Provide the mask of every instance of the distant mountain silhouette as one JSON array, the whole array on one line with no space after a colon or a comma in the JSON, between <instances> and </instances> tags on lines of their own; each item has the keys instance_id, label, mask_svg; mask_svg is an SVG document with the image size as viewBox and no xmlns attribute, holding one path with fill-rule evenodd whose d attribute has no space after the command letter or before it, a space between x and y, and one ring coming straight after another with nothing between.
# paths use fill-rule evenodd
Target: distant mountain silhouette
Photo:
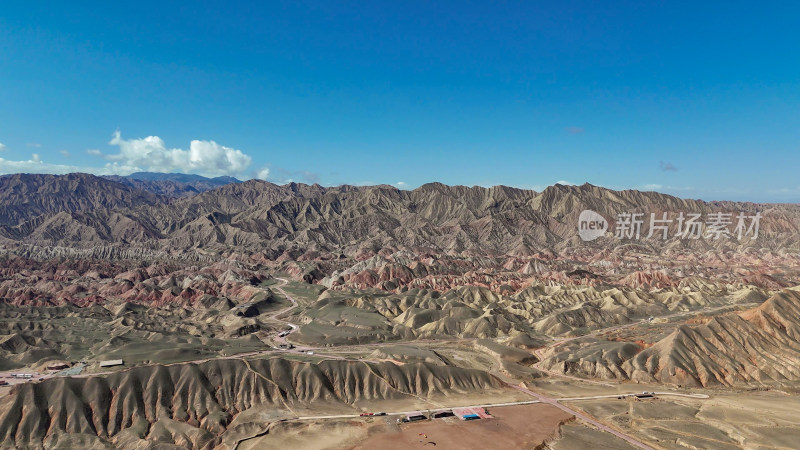
<instances>
[{"instance_id":1,"label":"distant mountain silhouette","mask_svg":"<svg viewBox=\"0 0 800 450\"><path fill-rule=\"evenodd\" d=\"M240 183L241 181L233 177L225 176L210 178L192 174L168 173L139 172L124 176L105 176L104 178L112 180L133 187L169 197L181 197L193 195L232 183Z\"/></svg>"}]
</instances>

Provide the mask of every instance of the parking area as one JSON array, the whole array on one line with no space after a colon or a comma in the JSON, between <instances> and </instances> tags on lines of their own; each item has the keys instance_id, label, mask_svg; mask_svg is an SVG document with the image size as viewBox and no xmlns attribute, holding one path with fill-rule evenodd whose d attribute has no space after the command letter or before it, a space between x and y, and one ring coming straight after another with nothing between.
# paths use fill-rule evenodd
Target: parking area
<instances>
[{"instance_id":1,"label":"parking area","mask_svg":"<svg viewBox=\"0 0 800 450\"><path fill-rule=\"evenodd\" d=\"M455 408L452 410L454 414L462 420L488 419L493 417L486 408L476 407L469 407L467 408Z\"/></svg>"}]
</instances>

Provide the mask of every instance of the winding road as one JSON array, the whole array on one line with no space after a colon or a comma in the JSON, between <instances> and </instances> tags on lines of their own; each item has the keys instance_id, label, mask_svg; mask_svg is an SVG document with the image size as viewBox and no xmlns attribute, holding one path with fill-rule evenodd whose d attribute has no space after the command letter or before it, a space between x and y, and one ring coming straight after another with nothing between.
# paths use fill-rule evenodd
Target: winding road
<instances>
[{"instance_id":1,"label":"winding road","mask_svg":"<svg viewBox=\"0 0 800 450\"><path fill-rule=\"evenodd\" d=\"M617 429L602 423L581 411L560 402L611 398L634 395L633 393L625 394L616 393L604 395L564 398L554 398L531 390L523 384L517 385L514 380L506 378L503 374L492 373L508 387L532 397L536 400L466 406L470 407L499 407L540 403L545 403L554 406L586 423L615 436L638 448L651 449L652 447ZM287 279L275 277L282 284L270 286L288 300L291 305L269 314L268 319L285 324L288 328L274 333L269 337L280 345L288 346L287 337L298 330L299 326L280 317L298 306L298 302L282 288L290 283ZM579 339L643 324L647 320L643 320L594 331L589 334L560 339L543 348L533 351L539 360L533 367L552 376L572 379L584 383L603 383L549 371L541 367L544 357L544 353L568 342ZM152 364L166 366L180 364L200 364L211 360L230 359L241 359L279 352L306 352L323 350L317 355L326 358L345 360L354 360L337 355L325 354L324 347L296 346L292 350L282 348L251 352L221 357L214 357L168 364ZM309 420L357 418L360 414L344 414L340 415L295 417L287 420ZM710 398L703 394L688 394L673 392L656 392L656 395L675 396L698 399ZM85 377L111 374L119 371L85 373L74 377ZM686 311L662 317L669 318L689 314L703 312L701 311ZM449 407L438 405L433 411L465 406L459 405ZM347 347L361 347L379 346L385 344L366 344ZM43 374L36 377L51 378L56 374ZM401 415L411 411L386 413L389 415ZM357 359L361 362L384 362L364 359Z\"/></svg>"},{"instance_id":2,"label":"winding road","mask_svg":"<svg viewBox=\"0 0 800 450\"><path fill-rule=\"evenodd\" d=\"M295 324L278 318L279 316L297 307L298 305L297 301L283 290L281 286L288 285L289 281L283 278L276 277L275 279L281 281L283 285L277 285L271 286L291 302L291 306L285 308L270 315L271 319L285 324L291 328L285 335L281 336L282 332L280 332L272 338L281 344L287 344L286 339L287 336L299 329L299 326Z\"/></svg>"}]
</instances>

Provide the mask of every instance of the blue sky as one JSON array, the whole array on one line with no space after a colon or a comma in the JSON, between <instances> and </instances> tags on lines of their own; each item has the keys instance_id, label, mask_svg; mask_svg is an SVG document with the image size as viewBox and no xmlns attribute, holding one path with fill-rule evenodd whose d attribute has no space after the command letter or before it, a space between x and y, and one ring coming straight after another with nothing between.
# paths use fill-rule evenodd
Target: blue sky
<instances>
[{"instance_id":1,"label":"blue sky","mask_svg":"<svg viewBox=\"0 0 800 450\"><path fill-rule=\"evenodd\" d=\"M539 189L559 181L661 191L689 198L800 202L800 35L798 2L687 2L461 2L259 2L232 5L227 2L138 2L131 6L102 2L4 3L0 23L0 173L86 171L123 174L134 170L173 171L326 184L392 184L409 189L430 181L469 185L508 185Z\"/></svg>"}]
</instances>

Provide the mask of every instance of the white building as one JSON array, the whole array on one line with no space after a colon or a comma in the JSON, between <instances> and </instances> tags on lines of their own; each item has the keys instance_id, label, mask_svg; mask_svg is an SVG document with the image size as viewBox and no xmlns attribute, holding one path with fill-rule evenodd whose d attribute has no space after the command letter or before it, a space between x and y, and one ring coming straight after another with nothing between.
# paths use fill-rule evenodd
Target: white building
<instances>
[{"instance_id":1,"label":"white building","mask_svg":"<svg viewBox=\"0 0 800 450\"><path fill-rule=\"evenodd\" d=\"M101 361L99 365L101 366L99 367L111 367L115 366L124 365L124 363L122 359L118 359L116 360L111 360Z\"/></svg>"}]
</instances>

